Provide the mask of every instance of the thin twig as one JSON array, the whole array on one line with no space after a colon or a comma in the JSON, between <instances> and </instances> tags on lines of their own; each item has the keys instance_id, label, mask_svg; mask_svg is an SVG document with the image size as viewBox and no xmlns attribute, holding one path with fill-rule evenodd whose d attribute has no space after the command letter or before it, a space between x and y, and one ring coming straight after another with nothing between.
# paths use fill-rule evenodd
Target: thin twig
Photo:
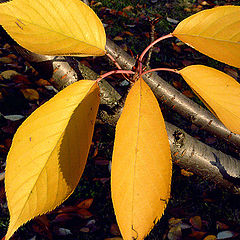
<instances>
[{"instance_id":1,"label":"thin twig","mask_svg":"<svg viewBox=\"0 0 240 240\"><path fill-rule=\"evenodd\" d=\"M138 69L140 77L142 73L142 62L143 58L149 49L153 48L151 47L153 46L157 43L163 40L174 36L171 34L167 34L169 35L165 35L159 38L153 42L143 51L138 60L139 64Z\"/></svg>"},{"instance_id":2,"label":"thin twig","mask_svg":"<svg viewBox=\"0 0 240 240\"><path fill-rule=\"evenodd\" d=\"M155 21L151 21L150 24L151 28L150 35L150 44L154 42L155 38L154 36L155 34ZM153 48L152 46L149 50L148 56L145 64L147 68L149 67L152 53L153 49Z\"/></svg>"},{"instance_id":3,"label":"thin twig","mask_svg":"<svg viewBox=\"0 0 240 240\"><path fill-rule=\"evenodd\" d=\"M120 66L114 58L108 53L106 53L106 55L116 66L119 70L122 70L121 66ZM129 74L124 75L126 74L122 74L123 77L129 82L130 81L129 78Z\"/></svg>"},{"instance_id":4,"label":"thin twig","mask_svg":"<svg viewBox=\"0 0 240 240\"><path fill-rule=\"evenodd\" d=\"M166 68L154 68L156 69L151 69L146 71L142 73L142 75L153 72L160 71L166 71L173 72L179 74L178 70L174 69Z\"/></svg>"},{"instance_id":5,"label":"thin twig","mask_svg":"<svg viewBox=\"0 0 240 240\"><path fill-rule=\"evenodd\" d=\"M100 76L96 81L98 82L102 80L102 79L107 77L113 74L119 74L120 72L120 74L124 73L129 74L134 74L136 73L130 70L112 70L114 71L110 71Z\"/></svg>"},{"instance_id":6,"label":"thin twig","mask_svg":"<svg viewBox=\"0 0 240 240\"><path fill-rule=\"evenodd\" d=\"M106 53L106 55L116 66L119 70L122 70L121 66L117 63L115 59L108 53Z\"/></svg>"}]
</instances>

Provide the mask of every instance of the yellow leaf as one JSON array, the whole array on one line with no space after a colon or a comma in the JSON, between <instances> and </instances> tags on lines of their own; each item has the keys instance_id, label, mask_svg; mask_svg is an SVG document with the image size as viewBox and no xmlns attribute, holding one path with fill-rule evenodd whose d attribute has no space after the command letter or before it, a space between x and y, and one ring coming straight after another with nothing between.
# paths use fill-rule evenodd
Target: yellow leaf
<instances>
[{"instance_id":1,"label":"yellow leaf","mask_svg":"<svg viewBox=\"0 0 240 240\"><path fill-rule=\"evenodd\" d=\"M196 14L191 16L180 22L172 34L178 38L182 41L192 46L197 50L215 59L236 67L240 68L240 6L222 6L202 11Z\"/></svg>"},{"instance_id":2,"label":"yellow leaf","mask_svg":"<svg viewBox=\"0 0 240 240\"><path fill-rule=\"evenodd\" d=\"M60 92L50 100L41 106L26 119L16 132L7 159L5 185L10 216L10 223L6 238L8 240L11 236L20 226L36 216L47 212L53 209L60 204L71 194L78 183L84 169L92 137L94 125L99 103L99 87L95 81L86 80L82 80L71 85Z\"/></svg>"},{"instance_id":3,"label":"yellow leaf","mask_svg":"<svg viewBox=\"0 0 240 240\"><path fill-rule=\"evenodd\" d=\"M189 85L198 96L206 105L213 114L230 130L235 133L240 134L240 84L234 79L228 75L222 72L212 68L200 65L193 65L185 68L179 71L182 76Z\"/></svg>"},{"instance_id":4,"label":"yellow leaf","mask_svg":"<svg viewBox=\"0 0 240 240\"><path fill-rule=\"evenodd\" d=\"M147 235L154 225L156 221L160 219L163 213L170 195L171 173L171 159L169 143L162 114L157 101L154 95L146 83L141 79L134 84L127 97L123 111L117 124L112 164L111 183L113 204L118 224L124 240L130 240L135 239L142 240Z\"/></svg>"},{"instance_id":5,"label":"yellow leaf","mask_svg":"<svg viewBox=\"0 0 240 240\"><path fill-rule=\"evenodd\" d=\"M85 4L79 0L15 0L4 3L0 3L0 23L12 38L22 46L27 49L33 52L46 55L57 55L94 56L105 55L105 50L106 38L104 28L101 22L95 13Z\"/></svg>"}]
</instances>

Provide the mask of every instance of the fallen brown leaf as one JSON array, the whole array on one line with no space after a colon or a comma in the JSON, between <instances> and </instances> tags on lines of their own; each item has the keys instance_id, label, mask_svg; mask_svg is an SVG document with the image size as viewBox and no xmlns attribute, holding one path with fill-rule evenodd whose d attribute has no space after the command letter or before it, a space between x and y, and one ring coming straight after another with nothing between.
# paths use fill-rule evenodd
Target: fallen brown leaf
<instances>
[{"instance_id":1,"label":"fallen brown leaf","mask_svg":"<svg viewBox=\"0 0 240 240\"><path fill-rule=\"evenodd\" d=\"M195 217L191 217L189 221L192 226L196 229L201 230L202 226L202 221L200 216L193 216Z\"/></svg>"},{"instance_id":2,"label":"fallen brown leaf","mask_svg":"<svg viewBox=\"0 0 240 240\"><path fill-rule=\"evenodd\" d=\"M94 215L87 210L87 209L82 208L77 210L77 214L81 217L85 219L89 218L93 216Z\"/></svg>"},{"instance_id":3,"label":"fallen brown leaf","mask_svg":"<svg viewBox=\"0 0 240 240\"><path fill-rule=\"evenodd\" d=\"M187 236L194 238L192 239L201 240L204 236L205 234L206 236L206 232L197 231L193 229L192 228L192 233Z\"/></svg>"},{"instance_id":4,"label":"fallen brown leaf","mask_svg":"<svg viewBox=\"0 0 240 240\"><path fill-rule=\"evenodd\" d=\"M35 82L38 86L50 86L51 84L46 80L42 78L41 78Z\"/></svg>"},{"instance_id":5,"label":"fallen brown leaf","mask_svg":"<svg viewBox=\"0 0 240 240\"><path fill-rule=\"evenodd\" d=\"M77 205L78 208L87 209L92 205L93 199L94 198L89 198L91 199L87 199L81 202Z\"/></svg>"},{"instance_id":6,"label":"fallen brown leaf","mask_svg":"<svg viewBox=\"0 0 240 240\"><path fill-rule=\"evenodd\" d=\"M30 101L35 101L39 100L39 93L34 89L21 89L21 91L23 94L25 98L26 99Z\"/></svg>"},{"instance_id":7,"label":"fallen brown leaf","mask_svg":"<svg viewBox=\"0 0 240 240\"><path fill-rule=\"evenodd\" d=\"M113 38L113 40L118 41L120 41L124 39L120 36L117 36Z\"/></svg>"}]
</instances>

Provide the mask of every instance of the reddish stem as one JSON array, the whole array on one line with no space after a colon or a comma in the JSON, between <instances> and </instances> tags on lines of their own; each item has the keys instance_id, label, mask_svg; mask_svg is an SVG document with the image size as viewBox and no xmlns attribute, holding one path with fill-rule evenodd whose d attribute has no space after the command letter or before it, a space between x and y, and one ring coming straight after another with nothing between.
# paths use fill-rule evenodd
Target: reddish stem
<instances>
[{"instance_id":1,"label":"reddish stem","mask_svg":"<svg viewBox=\"0 0 240 240\"><path fill-rule=\"evenodd\" d=\"M149 49L155 45L157 43L163 40L174 36L170 33L171 34L165 35L157 39L153 42L143 51L138 60L139 62L139 66L138 68L139 74L141 77L142 71L142 62L143 58Z\"/></svg>"},{"instance_id":2,"label":"reddish stem","mask_svg":"<svg viewBox=\"0 0 240 240\"><path fill-rule=\"evenodd\" d=\"M105 54L109 57L109 59L113 61L113 62L119 70L122 70L121 66L120 66L114 58L108 53ZM128 77L130 76L127 74L127 78L124 74L122 74L124 78L128 81L129 81Z\"/></svg>"},{"instance_id":3,"label":"reddish stem","mask_svg":"<svg viewBox=\"0 0 240 240\"><path fill-rule=\"evenodd\" d=\"M146 71L142 73L142 75L156 71L166 71L173 72L179 74L180 74L178 70L174 69L164 68L154 68L156 69L151 69Z\"/></svg>"},{"instance_id":4,"label":"reddish stem","mask_svg":"<svg viewBox=\"0 0 240 240\"><path fill-rule=\"evenodd\" d=\"M96 81L98 82L102 80L104 78L110 75L115 74L119 74L117 73L123 74L121 73L125 74L123 73L130 74L134 74L136 73L130 70L113 70L111 71L110 71L100 76Z\"/></svg>"},{"instance_id":5,"label":"reddish stem","mask_svg":"<svg viewBox=\"0 0 240 240\"><path fill-rule=\"evenodd\" d=\"M122 68L121 67L112 56L108 53L105 54L110 58L108 59L111 59L116 66L117 68L121 70Z\"/></svg>"}]
</instances>

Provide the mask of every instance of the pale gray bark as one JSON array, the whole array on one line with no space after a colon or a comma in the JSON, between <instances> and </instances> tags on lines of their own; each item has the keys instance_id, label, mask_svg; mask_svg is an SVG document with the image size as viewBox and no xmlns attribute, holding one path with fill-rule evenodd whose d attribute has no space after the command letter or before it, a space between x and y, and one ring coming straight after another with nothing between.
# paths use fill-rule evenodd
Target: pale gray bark
<instances>
[{"instance_id":1,"label":"pale gray bark","mask_svg":"<svg viewBox=\"0 0 240 240\"><path fill-rule=\"evenodd\" d=\"M187 134L182 130L169 123L165 122L169 140L173 161L173 162L190 171L208 180L210 180L236 194L240 194L240 164L238 160L232 157L210 147ZM46 75L50 76L52 82L56 88L60 90L66 86L78 80L78 70L87 79L96 79L98 75L88 68L78 63L74 69L69 65L69 61L62 57L52 57L35 54L22 49L21 47L17 47L18 52L34 65L38 71L43 72L43 68ZM101 104L109 106L110 109L114 109L114 113L110 115L108 111L100 111L100 117L106 122L112 125L115 125L120 114L121 110L121 105L117 108L118 104L121 99L121 97L112 86L103 80L101 84ZM130 58L124 53L120 55L121 51L118 48L116 51L118 55L114 57L124 68L129 69L134 64L134 60ZM159 81L159 77L155 76L153 80L151 76L149 81ZM179 106L185 106L185 97L180 102ZM197 105L194 103L192 108L196 107L196 117L199 114ZM165 97L169 96L171 97L173 93L169 93ZM110 53L113 55L113 47ZM167 88L161 91L167 92ZM181 93L175 92L173 94L179 94ZM171 101L175 101L172 96ZM109 52L109 44L107 48ZM157 88L161 87L157 84ZM208 113L204 112L204 116ZM170 87L170 92L173 91ZM117 48L114 44L114 48ZM160 89L164 88L164 85Z\"/></svg>"},{"instance_id":2,"label":"pale gray bark","mask_svg":"<svg viewBox=\"0 0 240 240\"><path fill-rule=\"evenodd\" d=\"M89 5L89 1L87 0L82 0L82 2L83 2L88 5Z\"/></svg>"},{"instance_id":3,"label":"pale gray bark","mask_svg":"<svg viewBox=\"0 0 240 240\"><path fill-rule=\"evenodd\" d=\"M165 122L169 140L173 162L178 165L182 168L186 169L202 177L207 180L209 180L229 190L234 193L240 194L240 162L236 159L217 150L212 148L187 134L182 130L167 122Z\"/></svg>"}]
</instances>

